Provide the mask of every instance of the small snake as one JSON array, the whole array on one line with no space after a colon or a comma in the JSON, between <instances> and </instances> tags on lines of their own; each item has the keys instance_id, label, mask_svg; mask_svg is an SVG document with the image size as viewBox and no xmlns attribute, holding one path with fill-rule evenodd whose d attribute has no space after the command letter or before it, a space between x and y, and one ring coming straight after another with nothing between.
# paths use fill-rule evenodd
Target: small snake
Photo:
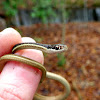
<instances>
[{"instance_id":1,"label":"small snake","mask_svg":"<svg viewBox=\"0 0 100 100\"><path fill-rule=\"evenodd\" d=\"M45 78L45 77L59 81L60 83L64 85L65 89L64 87L65 90L64 93L61 94L56 96L43 96L39 94L36 93L34 97L34 100L65 100L68 96L69 95L71 90L70 91L70 86L67 80L61 76L47 71L46 70L44 66L36 61L33 60L25 57L13 54L9 54L2 56L0 59L0 70L2 70L4 66L4 64L8 61L12 61L10 60L17 61L18 61L29 65L37 68L41 70L42 72L42 76L40 82L42 82ZM66 51L68 49L66 45L60 44L51 45L47 44L34 43L30 43L31 42L27 43L20 43L15 45L12 49L12 53L14 53L19 50L24 49L35 49L40 50L47 53L57 53Z\"/></svg>"}]
</instances>

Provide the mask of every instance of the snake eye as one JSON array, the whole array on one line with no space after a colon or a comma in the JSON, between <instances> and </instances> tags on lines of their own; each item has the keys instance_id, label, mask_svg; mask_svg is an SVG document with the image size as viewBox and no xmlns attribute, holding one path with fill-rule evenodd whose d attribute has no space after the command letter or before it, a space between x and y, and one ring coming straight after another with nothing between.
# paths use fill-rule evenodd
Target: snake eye
<instances>
[{"instance_id":1,"label":"snake eye","mask_svg":"<svg viewBox=\"0 0 100 100\"><path fill-rule=\"evenodd\" d=\"M59 46L56 46L55 49L58 50L59 50Z\"/></svg>"},{"instance_id":2,"label":"snake eye","mask_svg":"<svg viewBox=\"0 0 100 100\"><path fill-rule=\"evenodd\" d=\"M60 46L60 50L61 49L64 47Z\"/></svg>"}]
</instances>

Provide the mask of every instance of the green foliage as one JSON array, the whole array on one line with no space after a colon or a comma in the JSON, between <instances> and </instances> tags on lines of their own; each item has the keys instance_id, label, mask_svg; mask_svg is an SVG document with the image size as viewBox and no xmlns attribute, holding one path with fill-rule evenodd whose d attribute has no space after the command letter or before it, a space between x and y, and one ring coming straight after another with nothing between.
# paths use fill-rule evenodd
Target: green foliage
<instances>
[{"instance_id":1,"label":"green foliage","mask_svg":"<svg viewBox=\"0 0 100 100\"><path fill-rule=\"evenodd\" d=\"M66 63L66 59L64 53L60 53L62 54L57 54L58 60L58 66L64 66Z\"/></svg>"},{"instance_id":2,"label":"green foliage","mask_svg":"<svg viewBox=\"0 0 100 100\"><path fill-rule=\"evenodd\" d=\"M96 7L100 7L100 0L94 0L93 2L93 6Z\"/></svg>"},{"instance_id":3,"label":"green foliage","mask_svg":"<svg viewBox=\"0 0 100 100\"><path fill-rule=\"evenodd\" d=\"M4 10L6 15L8 16L12 16L16 15L16 14L18 11L18 6L23 3L23 0L6 0L1 4L3 4Z\"/></svg>"},{"instance_id":4,"label":"green foliage","mask_svg":"<svg viewBox=\"0 0 100 100\"><path fill-rule=\"evenodd\" d=\"M37 18L41 19L43 23L48 23L48 18L52 17L56 17L56 14L52 7L52 0L33 0L34 5L36 5L32 8L33 10L33 11L31 15L33 18Z\"/></svg>"},{"instance_id":5,"label":"green foliage","mask_svg":"<svg viewBox=\"0 0 100 100\"><path fill-rule=\"evenodd\" d=\"M34 40L37 42L42 42L43 38L35 37L34 36Z\"/></svg>"}]
</instances>

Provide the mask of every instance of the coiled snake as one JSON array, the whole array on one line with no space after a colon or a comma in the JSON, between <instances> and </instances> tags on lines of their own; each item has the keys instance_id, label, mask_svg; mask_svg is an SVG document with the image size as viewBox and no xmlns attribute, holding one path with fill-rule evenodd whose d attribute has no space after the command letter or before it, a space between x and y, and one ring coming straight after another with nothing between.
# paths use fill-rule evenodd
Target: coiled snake
<instances>
[{"instance_id":1,"label":"coiled snake","mask_svg":"<svg viewBox=\"0 0 100 100\"><path fill-rule=\"evenodd\" d=\"M64 85L65 89L64 93L60 94L62 95L52 96L43 96L39 94L36 93L34 97L34 100L65 100L68 96L70 93L70 86L67 80L61 76L50 72L46 71L45 67L41 64L31 59L21 56L13 54L9 54L5 55L0 58L0 70L2 70L4 65L7 61L14 60L12 61L17 61L33 66L41 70L42 71L42 75L40 83L41 82L45 79L45 77L59 81L60 83ZM47 53L56 53L63 52L67 50L67 46L62 44L58 44L52 45L47 44L31 43L19 43L21 44L17 44L13 47L12 52L13 53L19 50L24 49L37 49Z\"/></svg>"}]
</instances>

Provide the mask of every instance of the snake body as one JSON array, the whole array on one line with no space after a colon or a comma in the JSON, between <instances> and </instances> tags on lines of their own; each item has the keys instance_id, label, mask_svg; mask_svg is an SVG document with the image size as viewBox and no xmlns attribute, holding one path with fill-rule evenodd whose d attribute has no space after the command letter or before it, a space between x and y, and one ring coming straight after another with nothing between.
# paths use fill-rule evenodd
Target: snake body
<instances>
[{"instance_id":1,"label":"snake body","mask_svg":"<svg viewBox=\"0 0 100 100\"><path fill-rule=\"evenodd\" d=\"M60 94L62 95L52 96L43 96L39 94L36 93L34 97L34 100L65 100L68 96L70 93L70 86L67 80L61 76L50 72L47 72L44 66L41 64L31 59L21 56L13 54L9 54L2 56L0 59L0 70L2 70L4 65L7 61L12 61L10 60L17 61L18 61L29 65L37 68L41 70L42 71L42 75L40 83L41 82L45 79L45 77L52 79L53 79L60 82L60 83L64 85L65 88L64 93ZM19 50L24 49L37 49L47 53L57 53L66 51L68 49L66 45L60 44L51 45L47 44L33 43L18 43L20 44L16 44L12 49L12 53L14 53Z\"/></svg>"}]
</instances>

